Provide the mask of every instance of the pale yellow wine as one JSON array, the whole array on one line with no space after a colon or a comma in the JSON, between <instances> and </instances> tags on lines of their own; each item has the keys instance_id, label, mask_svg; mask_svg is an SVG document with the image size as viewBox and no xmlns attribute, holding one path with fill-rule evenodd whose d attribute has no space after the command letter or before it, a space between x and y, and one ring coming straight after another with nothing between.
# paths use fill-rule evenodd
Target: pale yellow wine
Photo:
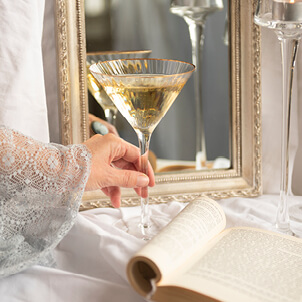
<instances>
[{"instance_id":1,"label":"pale yellow wine","mask_svg":"<svg viewBox=\"0 0 302 302\"><path fill-rule=\"evenodd\" d=\"M95 99L104 110L108 109L113 110L117 109L116 108L114 104L108 96L102 87L98 82L92 75L89 70L89 68L87 68L87 83L88 89Z\"/></svg>"},{"instance_id":2,"label":"pale yellow wine","mask_svg":"<svg viewBox=\"0 0 302 302\"><path fill-rule=\"evenodd\" d=\"M185 80L175 85L161 85L152 83L152 76L149 81L143 85L139 83L137 86L125 85L104 85L104 87L108 95L109 95L120 112L127 120L134 129L137 129L143 132L147 132L151 133L168 110L185 84Z\"/></svg>"}]
</instances>

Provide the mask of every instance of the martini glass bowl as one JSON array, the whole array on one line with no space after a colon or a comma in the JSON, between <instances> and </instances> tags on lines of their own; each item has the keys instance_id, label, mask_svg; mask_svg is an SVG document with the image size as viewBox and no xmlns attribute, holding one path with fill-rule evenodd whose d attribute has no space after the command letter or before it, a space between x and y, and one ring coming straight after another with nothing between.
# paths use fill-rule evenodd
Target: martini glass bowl
<instances>
[{"instance_id":1,"label":"martini glass bowl","mask_svg":"<svg viewBox=\"0 0 302 302\"><path fill-rule=\"evenodd\" d=\"M188 63L174 60L156 59L126 59L122 60L114 60L96 63L90 66L90 71L97 80L102 86L119 111L127 120L137 134L141 153L140 162L140 168L142 172L148 175L148 157L149 145L152 132L169 109L195 69L195 65ZM148 187L144 187L141 193L141 217L133 221L127 221L128 227L128 232L147 241L159 231L155 221L151 221L148 209L149 202L148 191Z\"/></svg>"},{"instance_id":2,"label":"martini glass bowl","mask_svg":"<svg viewBox=\"0 0 302 302\"><path fill-rule=\"evenodd\" d=\"M91 65L101 61L113 60L116 59L139 58L147 58L151 55L151 50L139 50L135 51L109 51L91 52L87 53L86 59L87 73L87 85L89 91L97 102L102 108L104 112L107 122L108 122L115 126L116 122L117 109L99 83L93 76L90 72L89 68Z\"/></svg>"}]
</instances>

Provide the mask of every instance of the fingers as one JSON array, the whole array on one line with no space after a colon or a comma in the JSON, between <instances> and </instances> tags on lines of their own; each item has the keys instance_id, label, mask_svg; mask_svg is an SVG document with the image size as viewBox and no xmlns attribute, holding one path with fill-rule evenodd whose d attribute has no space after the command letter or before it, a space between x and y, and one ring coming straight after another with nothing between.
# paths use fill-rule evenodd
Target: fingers
<instances>
[{"instance_id":1,"label":"fingers","mask_svg":"<svg viewBox=\"0 0 302 302\"><path fill-rule=\"evenodd\" d=\"M115 155L113 159L112 160L113 165L118 168L120 169L127 170L132 170L139 171L140 167L140 153L139 148L123 140L119 140L115 137L118 141L118 148L114 150ZM149 161L148 162L148 168L149 186L152 187L155 185L155 178L153 169Z\"/></svg>"},{"instance_id":2,"label":"fingers","mask_svg":"<svg viewBox=\"0 0 302 302\"><path fill-rule=\"evenodd\" d=\"M128 170L132 170L137 171L137 166L138 168L139 164L133 164L122 159L114 162L114 167L121 169ZM148 186L153 187L155 184L155 178L153 169L150 163L148 161L148 172L149 182Z\"/></svg>"},{"instance_id":3,"label":"fingers","mask_svg":"<svg viewBox=\"0 0 302 302\"><path fill-rule=\"evenodd\" d=\"M119 187L110 187L106 188L103 188L102 190L105 194L106 196L110 197L111 203L113 207L118 208L121 206L121 191ZM143 190L143 188L134 188L134 189L138 196L145 198L149 197L148 196L148 192L147 190Z\"/></svg>"},{"instance_id":4,"label":"fingers","mask_svg":"<svg viewBox=\"0 0 302 302\"><path fill-rule=\"evenodd\" d=\"M120 207L121 203L121 191L119 187L108 187L101 190L109 197L110 197L111 203L113 207L118 208Z\"/></svg>"},{"instance_id":5,"label":"fingers","mask_svg":"<svg viewBox=\"0 0 302 302\"><path fill-rule=\"evenodd\" d=\"M86 186L86 190L96 190L101 189L106 195L110 197L113 207L120 207L120 200L121 196L120 187L130 188L134 188L140 196L146 197L146 190L139 189L149 186L154 186L155 182L154 173L150 163L148 161L148 176L139 171L140 165L140 153L137 147L112 134L108 134L104 136L95 135L84 143L91 152L92 156L91 169L89 177Z\"/></svg>"},{"instance_id":6,"label":"fingers","mask_svg":"<svg viewBox=\"0 0 302 302\"><path fill-rule=\"evenodd\" d=\"M113 167L110 167L110 171L107 171L110 173L110 177L106 182L108 186L116 186L128 188L136 188L145 187L149 185L149 177L146 175L140 172L131 170L123 170L117 169Z\"/></svg>"},{"instance_id":7,"label":"fingers","mask_svg":"<svg viewBox=\"0 0 302 302\"><path fill-rule=\"evenodd\" d=\"M122 159L126 161L134 164L137 169L139 169L140 155L140 153L139 148L129 143L124 140L114 137L113 139L116 139L113 146L113 150L112 150L115 156L112 160L116 162L120 159Z\"/></svg>"},{"instance_id":8,"label":"fingers","mask_svg":"<svg viewBox=\"0 0 302 302\"><path fill-rule=\"evenodd\" d=\"M105 124L109 131L109 133L111 133L119 137L119 134L116 128L111 124L107 122L105 123L107 124Z\"/></svg>"}]
</instances>

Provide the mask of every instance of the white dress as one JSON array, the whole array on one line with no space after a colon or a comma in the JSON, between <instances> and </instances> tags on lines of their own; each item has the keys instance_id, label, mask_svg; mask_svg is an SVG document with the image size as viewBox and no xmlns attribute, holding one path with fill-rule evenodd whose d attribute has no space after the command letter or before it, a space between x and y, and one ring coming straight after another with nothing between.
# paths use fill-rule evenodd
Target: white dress
<instances>
[{"instance_id":1,"label":"white dress","mask_svg":"<svg viewBox=\"0 0 302 302\"><path fill-rule=\"evenodd\" d=\"M53 93L53 103L49 105L51 109L57 107L56 98L57 91L51 83L56 83L56 76L48 72L49 64L55 66L46 54L42 53L42 45L46 53L53 49L54 41L54 14L53 10L54 0L48 1L45 11L45 0L10 1L0 0L0 35L1 39L0 48L0 125L6 125L0 127L0 277L16 273L34 264L53 265L51 254L54 248L69 230L74 222L89 173L90 167L90 153L84 145L62 146L48 143L49 139L48 115L46 101L45 85ZM43 60L47 67L44 71ZM44 78L45 74L49 79Z\"/></svg>"},{"instance_id":2,"label":"white dress","mask_svg":"<svg viewBox=\"0 0 302 302\"><path fill-rule=\"evenodd\" d=\"M75 219L90 170L90 163L91 155L86 146L82 145L73 145L65 147L61 145L41 143L16 131L0 126L0 277L16 273L34 264L47 265L53 265L53 260L51 254L52 250L71 228Z\"/></svg>"},{"instance_id":3,"label":"white dress","mask_svg":"<svg viewBox=\"0 0 302 302\"><path fill-rule=\"evenodd\" d=\"M40 141L49 142L49 135L45 89L42 50L42 40L44 13L45 0L8 1L4 0L0 0L0 9L1 13L0 24L0 99L1 108L0 113L0 125L4 125L17 130Z\"/></svg>"}]
</instances>

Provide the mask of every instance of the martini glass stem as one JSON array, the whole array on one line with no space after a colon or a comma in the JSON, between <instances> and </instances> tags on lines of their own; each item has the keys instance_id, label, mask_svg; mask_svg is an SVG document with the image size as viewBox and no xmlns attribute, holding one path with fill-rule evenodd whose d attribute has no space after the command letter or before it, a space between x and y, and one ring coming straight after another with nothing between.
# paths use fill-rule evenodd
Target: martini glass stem
<instances>
[{"instance_id":1,"label":"martini glass stem","mask_svg":"<svg viewBox=\"0 0 302 302\"><path fill-rule=\"evenodd\" d=\"M141 195L144 197L141 197L141 216L140 227L145 240L148 240L148 237L147 232L150 227L149 203L148 188L148 186L141 188ZM148 159L149 147L151 136L151 134L147 132L146 133L140 132L142 131L137 131L137 134L139 142L140 154L141 152L140 161L140 168L141 172L147 175L148 175Z\"/></svg>"},{"instance_id":2,"label":"martini glass stem","mask_svg":"<svg viewBox=\"0 0 302 302\"><path fill-rule=\"evenodd\" d=\"M105 109L104 112L107 122L108 122L114 126L116 125L116 119L117 109Z\"/></svg>"},{"instance_id":3,"label":"martini glass stem","mask_svg":"<svg viewBox=\"0 0 302 302\"><path fill-rule=\"evenodd\" d=\"M206 155L206 146L204 128L204 122L202 114L203 111L202 106L202 60L204 44L204 32L205 22L203 19L196 21L191 19L187 17L183 17L188 25L192 47L192 63L196 66L196 70L194 74L194 91L196 115L196 169L198 170L202 169L203 164L205 164L207 156Z\"/></svg>"},{"instance_id":4,"label":"martini glass stem","mask_svg":"<svg viewBox=\"0 0 302 302\"><path fill-rule=\"evenodd\" d=\"M281 147L281 170L280 193L280 197L277 212L276 227L278 231L288 234L293 235L290 226L290 221L288 211L288 202L289 180L289 156L290 122L291 107L292 103L293 81L299 43L299 39L287 37L282 34L277 35L281 45L283 85L282 118Z\"/></svg>"}]
</instances>

